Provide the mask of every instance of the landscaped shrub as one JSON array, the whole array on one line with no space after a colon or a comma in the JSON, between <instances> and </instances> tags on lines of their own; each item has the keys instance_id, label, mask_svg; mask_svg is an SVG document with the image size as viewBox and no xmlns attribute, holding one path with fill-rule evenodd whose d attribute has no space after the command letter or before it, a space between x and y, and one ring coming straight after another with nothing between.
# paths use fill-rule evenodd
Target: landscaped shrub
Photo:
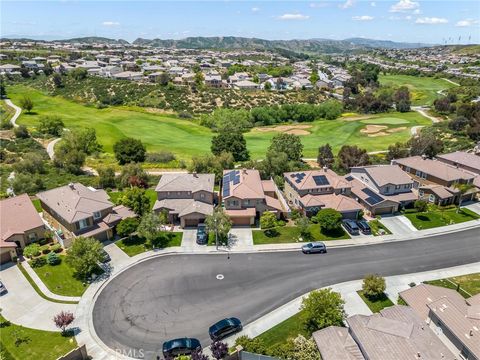
<instances>
[{"instance_id":1,"label":"landscaped shrub","mask_svg":"<svg viewBox=\"0 0 480 360\"><path fill-rule=\"evenodd\" d=\"M25 247L23 251L23 255L28 258L30 258L41 255L40 254L40 247L38 244L34 243L35 244L31 244Z\"/></svg>"},{"instance_id":2,"label":"landscaped shrub","mask_svg":"<svg viewBox=\"0 0 480 360\"><path fill-rule=\"evenodd\" d=\"M423 200L416 200L414 204L414 208L419 212L425 212L427 210L427 206L428 206L427 202Z\"/></svg>"},{"instance_id":3,"label":"landscaped shrub","mask_svg":"<svg viewBox=\"0 0 480 360\"><path fill-rule=\"evenodd\" d=\"M51 251L57 253L62 251L62 246L59 244L55 244L50 247Z\"/></svg>"},{"instance_id":4,"label":"landscaped shrub","mask_svg":"<svg viewBox=\"0 0 480 360\"><path fill-rule=\"evenodd\" d=\"M61 258L54 252L50 252L52 253L49 253L46 260L48 264L54 266L60 264L61 260Z\"/></svg>"},{"instance_id":5,"label":"landscaped shrub","mask_svg":"<svg viewBox=\"0 0 480 360\"><path fill-rule=\"evenodd\" d=\"M30 265L32 268L36 268L44 266L47 262L45 257L43 256L41 257L40 257L33 259L30 261Z\"/></svg>"},{"instance_id":6,"label":"landscaped shrub","mask_svg":"<svg viewBox=\"0 0 480 360\"><path fill-rule=\"evenodd\" d=\"M50 247L48 246L50 245L44 245L40 247L40 252L41 250L42 254L49 254L51 251Z\"/></svg>"}]
</instances>

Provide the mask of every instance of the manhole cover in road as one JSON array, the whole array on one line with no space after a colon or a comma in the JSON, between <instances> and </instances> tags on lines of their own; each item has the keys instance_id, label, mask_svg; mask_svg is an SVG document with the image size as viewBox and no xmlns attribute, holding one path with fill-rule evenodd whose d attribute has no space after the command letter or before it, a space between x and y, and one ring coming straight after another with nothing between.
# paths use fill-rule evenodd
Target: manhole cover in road
<instances>
[{"instance_id":1,"label":"manhole cover in road","mask_svg":"<svg viewBox=\"0 0 480 360\"><path fill-rule=\"evenodd\" d=\"M223 280L224 279L224 275L223 274L219 274L215 277L219 280Z\"/></svg>"}]
</instances>

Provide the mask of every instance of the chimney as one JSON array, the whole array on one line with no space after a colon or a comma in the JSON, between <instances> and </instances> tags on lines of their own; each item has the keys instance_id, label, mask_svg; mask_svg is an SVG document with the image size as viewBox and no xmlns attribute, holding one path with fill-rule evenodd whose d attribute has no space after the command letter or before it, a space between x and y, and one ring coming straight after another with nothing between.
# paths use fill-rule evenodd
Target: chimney
<instances>
[{"instance_id":1,"label":"chimney","mask_svg":"<svg viewBox=\"0 0 480 360\"><path fill-rule=\"evenodd\" d=\"M417 358L420 359L421 357L421 356L420 352L417 352Z\"/></svg>"},{"instance_id":2,"label":"chimney","mask_svg":"<svg viewBox=\"0 0 480 360\"><path fill-rule=\"evenodd\" d=\"M423 156L421 156L423 160L426 160L427 158L428 157L424 154L421 155Z\"/></svg>"},{"instance_id":3,"label":"chimney","mask_svg":"<svg viewBox=\"0 0 480 360\"><path fill-rule=\"evenodd\" d=\"M74 184L75 183L69 183L68 185L70 189L74 190L75 189Z\"/></svg>"},{"instance_id":4,"label":"chimney","mask_svg":"<svg viewBox=\"0 0 480 360\"><path fill-rule=\"evenodd\" d=\"M323 166L324 173L325 172L327 172L328 168L329 167L325 165L326 166Z\"/></svg>"},{"instance_id":5,"label":"chimney","mask_svg":"<svg viewBox=\"0 0 480 360\"><path fill-rule=\"evenodd\" d=\"M474 335L473 329L471 329L469 335L472 336Z\"/></svg>"}]
</instances>

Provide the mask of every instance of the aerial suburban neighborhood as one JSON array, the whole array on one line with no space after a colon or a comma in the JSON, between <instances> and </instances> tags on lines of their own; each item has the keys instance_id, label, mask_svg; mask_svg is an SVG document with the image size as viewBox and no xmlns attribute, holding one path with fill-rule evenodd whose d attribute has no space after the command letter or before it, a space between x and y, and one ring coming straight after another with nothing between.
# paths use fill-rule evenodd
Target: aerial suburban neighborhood
<instances>
[{"instance_id":1,"label":"aerial suburban neighborhood","mask_svg":"<svg viewBox=\"0 0 480 360\"><path fill-rule=\"evenodd\" d=\"M405 360L480 360L480 3L471 1L360 0L143 2L123 1L5 1L0 6L0 360Z\"/></svg>"}]
</instances>

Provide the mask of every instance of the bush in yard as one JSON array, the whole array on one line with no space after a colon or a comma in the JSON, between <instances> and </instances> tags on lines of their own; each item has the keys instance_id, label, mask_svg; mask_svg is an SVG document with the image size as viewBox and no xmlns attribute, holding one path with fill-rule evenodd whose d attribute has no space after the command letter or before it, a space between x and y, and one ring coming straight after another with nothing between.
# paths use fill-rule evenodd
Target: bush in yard
<instances>
[{"instance_id":1,"label":"bush in yard","mask_svg":"<svg viewBox=\"0 0 480 360\"><path fill-rule=\"evenodd\" d=\"M302 300L301 310L304 311L305 316L304 325L305 329L311 334L316 331L329 326L342 326L344 320L346 316L344 309L344 302L339 293L333 292L331 288L312 291L307 297Z\"/></svg>"},{"instance_id":2,"label":"bush in yard","mask_svg":"<svg viewBox=\"0 0 480 360\"><path fill-rule=\"evenodd\" d=\"M271 212L267 211L265 212L264 212L260 218L260 223L261 229L268 231L272 229L276 226L276 215Z\"/></svg>"},{"instance_id":3,"label":"bush in yard","mask_svg":"<svg viewBox=\"0 0 480 360\"><path fill-rule=\"evenodd\" d=\"M67 251L66 262L74 269L74 273L77 278L85 280L98 268L98 263L102 261L103 256L101 251L103 248L102 244L97 239L82 237L77 237L73 242L71 246Z\"/></svg>"},{"instance_id":4,"label":"bush in yard","mask_svg":"<svg viewBox=\"0 0 480 360\"><path fill-rule=\"evenodd\" d=\"M191 360L209 360L209 357L206 355L202 353L204 352L200 349L198 350L194 350L191 354Z\"/></svg>"},{"instance_id":5,"label":"bush in yard","mask_svg":"<svg viewBox=\"0 0 480 360\"><path fill-rule=\"evenodd\" d=\"M235 340L235 345L237 346L241 346L244 350L252 353L265 354L267 348L263 342L258 338L249 338L248 336L244 335L239 337Z\"/></svg>"},{"instance_id":6,"label":"bush in yard","mask_svg":"<svg viewBox=\"0 0 480 360\"><path fill-rule=\"evenodd\" d=\"M228 346L227 344L220 341L216 341L211 344L210 350L211 348L212 355L215 359L219 360L224 358L228 353Z\"/></svg>"},{"instance_id":7,"label":"bush in yard","mask_svg":"<svg viewBox=\"0 0 480 360\"><path fill-rule=\"evenodd\" d=\"M38 268L43 266L46 265L47 262L45 257L42 256L42 257L35 258L30 261L30 266L33 268Z\"/></svg>"},{"instance_id":8,"label":"bush in yard","mask_svg":"<svg viewBox=\"0 0 480 360\"><path fill-rule=\"evenodd\" d=\"M56 327L60 328L62 332L62 334L66 334L66 330L69 325L73 322L75 318L72 312L64 311L62 311L53 318L54 324L55 322Z\"/></svg>"},{"instance_id":9,"label":"bush in yard","mask_svg":"<svg viewBox=\"0 0 480 360\"><path fill-rule=\"evenodd\" d=\"M138 236L146 240L147 244L150 246L154 246L154 242L155 242L160 233L160 228L163 224L159 215L153 212L149 212L144 214L141 219L140 223L137 228Z\"/></svg>"},{"instance_id":10,"label":"bush in yard","mask_svg":"<svg viewBox=\"0 0 480 360\"><path fill-rule=\"evenodd\" d=\"M50 245L44 245L40 247L40 252L41 250L42 254L47 254L51 252L51 250L49 246Z\"/></svg>"},{"instance_id":11,"label":"bush in yard","mask_svg":"<svg viewBox=\"0 0 480 360\"><path fill-rule=\"evenodd\" d=\"M414 208L419 212L423 212L427 211L428 203L426 201L422 200L416 200L414 204Z\"/></svg>"},{"instance_id":12,"label":"bush in yard","mask_svg":"<svg viewBox=\"0 0 480 360\"><path fill-rule=\"evenodd\" d=\"M61 258L54 252L52 252L47 255L47 259L46 260L48 264L54 266L60 264L61 260Z\"/></svg>"},{"instance_id":13,"label":"bush in yard","mask_svg":"<svg viewBox=\"0 0 480 360\"><path fill-rule=\"evenodd\" d=\"M122 219L116 227L116 231L119 236L122 237L127 237L129 236L136 231L139 225L139 220L136 218L125 218L127 219Z\"/></svg>"},{"instance_id":14,"label":"bush in yard","mask_svg":"<svg viewBox=\"0 0 480 360\"><path fill-rule=\"evenodd\" d=\"M57 253L62 251L62 246L59 244L55 244L53 245L52 245L50 249L52 250L50 251Z\"/></svg>"},{"instance_id":15,"label":"bush in yard","mask_svg":"<svg viewBox=\"0 0 480 360\"><path fill-rule=\"evenodd\" d=\"M20 125L14 129L14 134L16 138L27 138L30 136L28 131L25 125Z\"/></svg>"},{"instance_id":16,"label":"bush in yard","mask_svg":"<svg viewBox=\"0 0 480 360\"><path fill-rule=\"evenodd\" d=\"M24 109L27 112L25 113L30 113L34 106L34 104L30 97L24 96L19 102L20 107Z\"/></svg>"},{"instance_id":17,"label":"bush in yard","mask_svg":"<svg viewBox=\"0 0 480 360\"><path fill-rule=\"evenodd\" d=\"M322 209L318 212L316 216L317 220L320 225L321 229L327 232L332 232L341 228L342 214L334 209L328 208L326 209Z\"/></svg>"},{"instance_id":18,"label":"bush in yard","mask_svg":"<svg viewBox=\"0 0 480 360\"><path fill-rule=\"evenodd\" d=\"M365 276L363 281L362 288L363 294L367 297L373 299L377 298L383 295L386 288L385 279L377 274L369 274Z\"/></svg>"},{"instance_id":19,"label":"bush in yard","mask_svg":"<svg viewBox=\"0 0 480 360\"><path fill-rule=\"evenodd\" d=\"M123 138L115 143L113 147L114 152L117 160L121 165L127 164L132 162L136 163L145 161L146 151L145 145L141 141L137 139L131 138Z\"/></svg>"},{"instance_id":20,"label":"bush in yard","mask_svg":"<svg viewBox=\"0 0 480 360\"><path fill-rule=\"evenodd\" d=\"M124 191L124 195L119 198L119 203L124 205L134 211L137 215L141 216L146 213L150 210L150 199L146 194L144 189L141 189L137 187L133 187Z\"/></svg>"},{"instance_id":21,"label":"bush in yard","mask_svg":"<svg viewBox=\"0 0 480 360\"><path fill-rule=\"evenodd\" d=\"M40 247L38 244L34 243L25 247L23 251L23 255L28 258L30 258L41 255L40 254Z\"/></svg>"},{"instance_id":22,"label":"bush in yard","mask_svg":"<svg viewBox=\"0 0 480 360\"><path fill-rule=\"evenodd\" d=\"M301 216L295 220L295 224L298 228L302 236L306 237L310 236L309 227L310 223L309 219L305 216Z\"/></svg>"}]
</instances>

